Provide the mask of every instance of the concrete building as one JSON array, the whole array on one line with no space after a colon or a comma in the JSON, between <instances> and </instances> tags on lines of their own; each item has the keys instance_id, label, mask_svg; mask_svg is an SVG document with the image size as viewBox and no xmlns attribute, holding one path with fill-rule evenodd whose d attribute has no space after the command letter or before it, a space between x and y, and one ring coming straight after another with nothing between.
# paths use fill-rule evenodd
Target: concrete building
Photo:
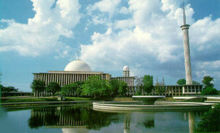
<instances>
[{"instance_id":1,"label":"concrete building","mask_svg":"<svg viewBox=\"0 0 220 133\"><path fill-rule=\"evenodd\" d=\"M91 71L91 70L90 66L86 63L80 60L75 60L66 65L64 71L50 71L42 73L33 73L34 75L34 80L40 80L45 82L46 86L51 82L57 82L61 87L65 85L73 83L79 81L85 81L91 76L99 76L101 79L106 80L116 79L119 80L126 82L128 86L128 89L134 88L134 80L135 78L130 76L129 74L130 72L128 66L124 66L123 71L123 76L119 77L111 77L111 75L107 73L101 72L97 72Z\"/></svg>"},{"instance_id":2,"label":"concrete building","mask_svg":"<svg viewBox=\"0 0 220 133\"><path fill-rule=\"evenodd\" d=\"M109 80L111 79L111 75L107 73L99 72L95 72L91 71L91 69L88 64L80 60L75 60L66 65L64 71L49 71L45 73L33 73L34 75L34 80L40 80L45 81L46 86L51 82L57 82L61 87L65 85L73 83L79 81L84 81L88 79L88 77L93 76L100 76L100 78L105 80Z\"/></svg>"}]
</instances>

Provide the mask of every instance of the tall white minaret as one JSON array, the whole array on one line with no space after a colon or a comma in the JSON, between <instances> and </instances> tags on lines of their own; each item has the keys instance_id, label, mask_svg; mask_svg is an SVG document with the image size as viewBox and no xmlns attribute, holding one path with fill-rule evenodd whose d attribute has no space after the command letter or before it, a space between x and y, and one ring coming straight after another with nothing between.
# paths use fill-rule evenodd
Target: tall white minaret
<instances>
[{"instance_id":1,"label":"tall white minaret","mask_svg":"<svg viewBox=\"0 0 220 133\"><path fill-rule=\"evenodd\" d=\"M191 65L190 52L189 39L189 35L188 30L190 26L189 24L186 24L186 20L185 11L184 4L183 6L183 26L182 24L181 28L183 32L184 49L185 67L186 83L186 85L192 85L192 80Z\"/></svg>"}]
</instances>

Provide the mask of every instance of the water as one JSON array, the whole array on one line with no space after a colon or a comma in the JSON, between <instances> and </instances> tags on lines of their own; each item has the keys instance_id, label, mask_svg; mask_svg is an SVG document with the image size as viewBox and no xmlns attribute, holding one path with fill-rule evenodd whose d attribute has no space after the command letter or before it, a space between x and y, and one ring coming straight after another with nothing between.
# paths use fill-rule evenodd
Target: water
<instances>
[{"instance_id":1,"label":"water","mask_svg":"<svg viewBox=\"0 0 220 133\"><path fill-rule=\"evenodd\" d=\"M145 132L150 133L193 133L197 123L200 121L201 116L204 112L142 112L120 113L112 113L96 111L92 110L91 105L83 104L74 104L74 105L50 107L40 107L21 109L6 109L0 112L0 127L1 133L39 133L37 132L44 133L94 133L98 132L109 133L141 133Z\"/></svg>"}]
</instances>

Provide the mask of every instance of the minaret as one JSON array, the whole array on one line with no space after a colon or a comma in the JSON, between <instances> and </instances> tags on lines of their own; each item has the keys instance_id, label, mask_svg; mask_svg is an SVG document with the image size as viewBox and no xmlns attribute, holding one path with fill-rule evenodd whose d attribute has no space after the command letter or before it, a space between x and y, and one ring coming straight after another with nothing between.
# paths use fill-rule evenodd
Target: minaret
<instances>
[{"instance_id":1,"label":"minaret","mask_svg":"<svg viewBox=\"0 0 220 133\"><path fill-rule=\"evenodd\" d=\"M123 69L123 77L129 77L130 75L129 67L128 66L124 66Z\"/></svg>"},{"instance_id":2,"label":"minaret","mask_svg":"<svg viewBox=\"0 0 220 133\"><path fill-rule=\"evenodd\" d=\"M190 26L191 25L186 24L186 22L185 9L183 5L183 26L182 24L181 28L183 32L184 47L184 51L185 65L186 82L186 85L192 85L192 80L191 65L190 52L189 41L189 37L188 30Z\"/></svg>"}]
</instances>

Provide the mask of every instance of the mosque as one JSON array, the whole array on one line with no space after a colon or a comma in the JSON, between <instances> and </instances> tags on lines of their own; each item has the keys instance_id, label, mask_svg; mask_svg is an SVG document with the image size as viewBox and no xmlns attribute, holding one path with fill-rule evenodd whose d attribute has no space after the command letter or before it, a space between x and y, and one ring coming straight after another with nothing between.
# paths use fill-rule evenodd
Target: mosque
<instances>
[{"instance_id":1,"label":"mosque","mask_svg":"<svg viewBox=\"0 0 220 133\"><path fill-rule=\"evenodd\" d=\"M134 81L135 77L131 76L130 75L130 71L128 66L124 66L123 69L123 75L120 77L111 77L111 75L109 73L99 72L92 71L89 65L83 61L78 59L78 60L71 61L71 62L66 65L64 71L49 71L45 73L33 73L34 75L34 80L40 80L45 82L46 86L51 82L57 82L61 87L65 85L73 83L79 81L84 81L88 79L88 77L93 76L100 76L100 78L104 80L108 80L115 79L123 81L127 83L129 90L131 90L131 88L134 88Z\"/></svg>"},{"instance_id":2,"label":"mosque","mask_svg":"<svg viewBox=\"0 0 220 133\"><path fill-rule=\"evenodd\" d=\"M115 79L123 81L127 83L128 87L128 91L127 95L133 95L135 94L135 90L134 81L135 77L130 76L129 66L124 66L123 69L123 75L120 77L111 77L111 75L107 73L100 72L96 72L92 71L88 64L84 62L81 60L75 60L66 65L64 71L50 71L46 73L34 73L34 79L36 80L40 80L45 81L46 85L47 85L51 82L56 82L61 86L62 86L79 81L83 81L87 80L89 76L93 76L96 75L100 76L101 79L108 80ZM151 93L151 95L160 95L171 96L192 95L196 95L201 94L202 90L203 90L202 85L197 85L193 84L191 66L190 46L189 41L189 29L190 25L186 23L185 9L183 6L183 24L181 28L183 32L183 39L184 53L185 71L186 85L167 85L155 86L154 90Z\"/></svg>"}]
</instances>

